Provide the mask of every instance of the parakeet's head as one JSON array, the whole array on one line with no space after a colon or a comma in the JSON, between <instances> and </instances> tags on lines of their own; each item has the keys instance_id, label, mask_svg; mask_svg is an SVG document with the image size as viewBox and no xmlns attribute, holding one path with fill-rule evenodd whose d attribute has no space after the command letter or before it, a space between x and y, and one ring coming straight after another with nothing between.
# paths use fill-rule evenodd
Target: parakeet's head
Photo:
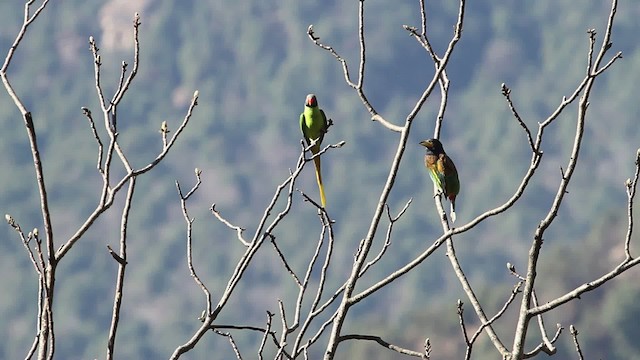
<instances>
[{"instance_id":1,"label":"parakeet's head","mask_svg":"<svg viewBox=\"0 0 640 360\"><path fill-rule=\"evenodd\" d=\"M420 145L424 146L426 149L427 154L432 154L436 155L443 154L444 150L441 142L437 139L428 139L420 142Z\"/></svg>"},{"instance_id":2,"label":"parakeet's head","mask_svg":"<svg viewBox=\"0 0 640 360\"><path fill-rule=\"evenodd\" d=\"M316 107L318 106L317 101L315 94L308 94L306 98L305 105L305 106L310 107Z\"/></svg>"}]
</instances>

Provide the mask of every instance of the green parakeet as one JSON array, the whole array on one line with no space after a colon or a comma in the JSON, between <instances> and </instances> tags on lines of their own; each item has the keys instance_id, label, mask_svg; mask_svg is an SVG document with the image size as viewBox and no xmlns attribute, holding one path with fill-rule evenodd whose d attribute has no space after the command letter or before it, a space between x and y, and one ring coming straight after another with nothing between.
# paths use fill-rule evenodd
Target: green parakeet
<instances>
[{"instance_id":1,"label":"green parakeet","mask_svg":"<svg viewBox=\"0 0 640 360\"><path fill-rule=\"evenodd\" d=\"M451 202L451 219L454 223L456 219L455 208L455 203L456 197L459 193L460 189L460 184L457 170L452 160L445 152L441 143L438 139L426 139L419 143L426 148L424 160L425 165L429 171L430 176L437 189L445 195Z\"/></svg>"},{"instance_id":2,"label":"green parakeet","mask_svg":"<svg viewBox=\"0 0 640 360\"><path fill-rule=\"evenodd\" d=\"M320 146L328 127L326 117L323 111L318 106L317 99L314 94L308 94L306 98L304 110L300 116L300 128L307 145L310 146L315 140L315 144L310 149L315 156L320 150ZM321 162L320 157L315 157L314 162L316 175L322 206L325 207L326 203L325 195L323 187L321 172Z\"/></svg>"}]
</instances>

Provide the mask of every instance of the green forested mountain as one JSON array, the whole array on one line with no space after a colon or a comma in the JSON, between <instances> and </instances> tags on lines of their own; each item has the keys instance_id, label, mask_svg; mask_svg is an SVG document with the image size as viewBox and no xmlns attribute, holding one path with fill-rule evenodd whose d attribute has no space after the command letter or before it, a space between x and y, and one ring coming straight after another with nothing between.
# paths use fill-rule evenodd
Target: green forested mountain
<instances>
[{"instance_id":1,"label":"green forested mountain","mask_svg":"<svg viewBox=\"0 0 640 360\"><path fill-rule=\"evenodd\" d=\"M166 358L193 334L204 306L203 294L190 277L185 258L185 226L174 181L189 189L194 181L193 168L202 169L203 185L188 205L194 224L194 264L215 297L223 290L243 249L234 232L217 221L209 210L212 203L225 217L252 234L276 188L296 165L301 137L298 120L307 93L314 92L333 123L324 144L346 141L346 145L322 156L329 214L335 219L336 249L329 282L334 287L347 277L359 242L365 236L399 137L371 120L355 91L346 85L340 62L308 40L307 29L310 23L323 42L332 46L348 61L351 78L356 81L358 60L357 1L109 1L53 0L29 29L8 71L17 93L33 113L49 191L57 247L72 235L97 204L102 180L96 170L97 146L81 106L99 114L88 37L95 37L102 56L102 81L110 97L117 83L122 60L132 65L132 14L140 12L140 70L119 110L119 140L136 168L147 164L161 150L160 125L165 120L173 132L184 116L194 91L199 90L199 103L186 131L163 163L139 181L130 222L127 279L116 359ZM530 154L525 135L501 94L501 83L507 83L524 122L534 130L580 82L586 70L589 28L595 28L602 40L610 4L599 1L546 0L531 2L468 2L463 35L447 69L452 86L441 137L458 168L463 188L457 200L458 225L502 203L512 195L529 165ZM620 245L626 230L625 180L633 175L636 150L640 145L639 110L636 87L640 81L639 4L620 3L610 52L622 51L624 55L596 84L590 105L580 161L557 221L547 233L538 281L549 284L537 290L542 302L597 277L622 260ZM544 161L521 200L509 211L456 238L459 257L480 298L492 312L499 309L515 283L504 267L508 261L524 271L532 235L553 200L572 147L577 109L574 103L549 130L543 143ZM465 295L440 249L427 262L351 310L349 330L374 329L375 334L406 347L421 349L425 337L432 338L434 359L459 359L465 354L454 303ZM80 240L60 265L56 300L56 359L90 359L104 357L110 321L117 265L105 248L118 244L121 200ZM386 119L401 124L433 75L433 64L424 50L401 26L420 26L419 1L366 0L367 65L364 89L370 101ZM429 177L422 163L421 139L432 137L440 99L436 91L419 113L388 205L395 214L412 197L413 204L397 224L387 258L369 273L365 283L374 282L413 258L441 234ZM546 316L547 326L577 324L587 358L628 359L638 352L638 325L628 320L640 311L636 301L638 270L633 270L610 284ZM23 246L9 225L0 227L0 337L0 359L23 358L35 336L37 278ZM43 227L31 155L21 116L4 89L0 93L0 208L27 229ZM298 290L271 249L266 246L259 253L221 322L263 325L266 311L278 312L277 299L294 299ZM302 270L313 250L319 230L316 212L295 192L292 210L275 234L280 248ZM429 34L435 49L442 54L452 34L458 6L454 1L427 2ZM6 55L21 25L24 3L3 0L0 4L0 52ZM201 341L187 359L228 359L234 357L227 339L211 334ZM342 358L386 359L395 355L373 344L340 345ZM315 198L318 192L312 172L307 167L296 187ZM499 332L509 344L518 306L512 306ZM473 358L496 359L496 354L483 334ZM560 359L575 355L568 329L558 343ZM259 338L238 336L239 347L253 350Z\"/></svg>"}]
</instances>

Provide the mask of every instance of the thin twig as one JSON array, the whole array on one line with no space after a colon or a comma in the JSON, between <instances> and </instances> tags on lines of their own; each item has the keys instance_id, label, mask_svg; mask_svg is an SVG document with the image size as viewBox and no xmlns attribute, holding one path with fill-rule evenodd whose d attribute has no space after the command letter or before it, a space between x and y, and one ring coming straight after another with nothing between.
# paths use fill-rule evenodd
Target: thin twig
<instances>
[{"instance_id":1,"label":"thin twig","mask_svg":"<svg viewBox=\"0 0 640 360\"><path fill-rule=\"evenodd\" d=\"M289 329L286 318L286 314L282 300L278 299L278 303L281 319L282 330L281 335L279 340L279 344L286 345L286 340L289 333ZM279 359L282 354L284 350L284 346L279 346L278 350L273 359Z\"/></svg>"},{"instance_id":2,"label":"thin twig","mask_svg":"<svg viewBox=\"0 0 640 360\"><path fill-rule=\"evenodd\" d=\"M490 325L496 322L506 311L516 298L517 294L521 292L521 288L524 282L519 281L515 286L511 292L509 298L505 302L502 308L486 323L482 323L479 327L474 333L469 341L465 355L465 359L470 359L472 348L472 346L485 328Z\"/></svg>"},{"instance_id":3,"label":"thin twig","mask_svg":"<svg viewBox=\"0 0 640 360\"><path fill-rule=\"evenodd\" d=\"M270 241L273 246L276 253L280 259L288 273L292 276L294 280L298 287L303 287L303 285L298 277L289 265L284 255L277 245L275 240L275 236L271 234L269 234Z\"/></svg>"},{"instance_id":4,"label":"thin twig","mask_svg":"<svg viewBox=\"0 0 640 360\"><path fill-rule=\"evenodd\" d=\"M358 340L373 341L377 343L383 347L401 354L419 358L423 359L427 359L425 353L411 350L392 344L382 339L381 337L373 335L351 334L340 336L339 340L340 342L352 340Z\"/></svg>"},{"instance_id":5,"label":"thin twig","mask_svg":"<svg viewBox=\"0 0 640 360\"><path fill-rule=\"evenodd\" d=\"M574 325L570 325L570 333L572 337L575 347L577 353L579 358L579 360L584 360L584 358L580 345L578 341L578 332Z\"/></svg>"},{"instance_id":6,"label":"thin twig","mask_svg":"<svg viewBox=\"0 0 640 360\"><path fill-rule=\"evenodd\" d=\"M342 65L345 81L349 86L355 89L358 86L353 82L350 77L347 61L337 53L335 49L331 46L325 45L319 41L320 37L316 36L314 30L313 25L309 25L307 32L308 37L318 46L327 51L331 53Z\"/></svg>"},{"instance_id":7,"label":"thin twig","mask_svg":"<svg viewBox=\"0 0 640 360\"><path fill-rule=\"evenodd\" d=\"M263 328L255 326L243 325L221 324L213 324L208 327L208 329L213 331L220 330L237 330L255 332L262 333L265 344L266 347L266 338L270 338L276 347L281 347L277 338L276 337L276 332L271 329L271 318L273 317L273 313L267 312L268 318L267 323L267 327ZM283 348L283 353L287 358L291 358L291 357ZM259 353L261 351L259 348Z\"/></svg>"},{"instance_id":8,"label":"thin twig","mask_svg":"<svg viewBox=\"0 0 640 360\"><path fill-rule=\"evenodd\" d=\"M364 26L364 1L360 0L358 11L358 38L360 47L359 56L358 78L355 83L350 78L347 61L337 53L333 47L321 43L319 37L315 35L312 24L308 28L307 33L309 37L314 44L329 52L341 63L346 83L356 91L363 104L372 117L371 119L378 122L390 130L396 132L401 132L403 128L392 123L383 118L374 108L363 91L365 66L366 62L366 48Z\"/></svg>"},{"instance_id":9,"label":"thin twig","mask_svg":"<svg viewBox=\"0 0 640 360\"><path fill-rule=\"evenodd\" d=\"M552 341L549 340L547 332L544 325L544 320L542 314L539 314L536 316L539 329L542 339L541 346L542 344L542 349L547 355L551 355L555 354L557 350ZM533 306L538 306L538 299L534 288L532 292L532 302Z\"/></svg>"},{"instance_id":10,"label":"thin twig","mask_svg":"<svg viewBox=\"0 0 640 360\"><path fill-rule=\"evenodd\" d=\"M389 222L386 233L384 242L378 254L363 267L360 273L360 278L366 273L368 269L380 260L385 253L388 248L391 244L391 237L393 230L393 226L402 216L405 213L412 202L412 199L409 199L405 205L395 217L391 216L389 207L390 206L386 205L386 211Z\"/></svg>"},{"instance_id":11,"label":"thin twig","mask_svg":"<svg viewBox=\"0 0 640 360\"><path fill-rule=\"evenodd\" d=\"M324 219L326 215L326 210L323 211L321 207L320 209L319 217L322 224L321 230L320 230L315 250L308 263L306 272L303 280L299 287L298 295L295 306L294 319L289 329L291 331L295 330L300 323L300 320L304 296L308 288L312 273L315 265L320 255L322 246L323 246L328 227ZM321 293L324 283L320 283L318 288L319 292L316 293L316 302ZM295 344L299 344L296 338ZM296 352L294 348L293 353ZM312 307L311 311L313 311Z\"/></svg>"},{"instance_id":12,"label":"thin twig","mask_svg":"<svg viewBox=\"0 0 640 360\"><path fill-rule=\"evenodd\" d=\"M242 357L236 344L232 336L229 332L223 332L218 330L214 330L214 332L228 339L236 357L238 360L242 360Z\"/></svg>"},{"instance_id":13,"label":"thin twig","mask_svg":"<svg viewBox=\"0 0 640 360\"><path fill-rule=\"evenodd\" d=\"M425 359L429 360L431 357L432 345L431 347L430 339L428 338L425 339L424 348L424 353Z\"/></svg>"},{"instance_id":14,"label":"thin twig","mask_svg":"<svg viewBox=\"0 0 640 360\"><path fill-rule=\"evenodd\" d=\"M456 255L452 240L450 238L446 241L447 249L446 254L449 259L456 276L460 282L465 293L476 313L483 325L487 324L484 328L491 341L502 356L508 354L508 350L504 345L491 325L492 322L487 317L464 272ZM446 220L442 223L447 226Z\"/></svg>"},{"instance_id":15,"label":"thin twig","mask_svg":"<svg viewBox=\"0 0 640 360\"><path fill-rule=\"evenodd\" d=\"M550 353L548 348L546 344L542 341L538 346L531 351L523 355L523 359L532 358L536 356L541 352L545 352L546 354L550 356L554 354L555 353ZM559 325L561 324L557 324L557 328L553 338L550 341L552 344L556 342L561 334L564 328Z\"/></svg>"},{"instance_id":16,"label":"thin twig","mask_svg":"<svg viewBox=\"0 0 640 360\"><path fill-rule=\"evenodd\" d=\"M467 348L466 352L469 354L471 353L472 343L469 339L464 319L464 304L459 298L457 301L456 308L456 312L458 316L460 326L463 337L463 339ZM465 360L469 357L465 356Z\"/></svg>"},{"instance_id":17,"label":"thin twig","mask_svg":"<svg viewBox=\"0 0 640 360\"><path fill-rule=\"evenodd\" d=\"M506 84L502 83L501 88L503 97L504 96L513 115L525 132L531 151L535 153L539 153L539 150L535 147L532 136L530 130L520 116L511 98L511 89L506 86Z\"/></svg>"},{"instance_id":18,"label":"thin twig","mask_svg":"<svg viewBox=\"0 0 640 360\"><path fill-rule=\"evenodd\" d=\"M139 54L140 50L139 45L139 28L141 24L140 20L140 16L137 12L134 14L133 27L134 49L134 58L133 67L129 75L124 83L122 81L127 66L125 62L122 63L122 75L117 90L114 94L111 100L110 105L112 107L117 106L120 102L129 88L131 83L135 77L138 71L139 59Z\"/></svg>"},{"instance_id":19,"label":"thin twig","mask_svg":"<svg viewBox=\"0 0 640 360\"><path fill-rule=\"evenodd\" d=\"M29 243L32 239L36 242L40 243L39 236L39 232L37 228L34 228L26 237L20 226L18 222L16 222L12 216L6 213L5 218L8 223L18 234L24 247L28 254L35 271L40 276L43 274L44 264L39 264Z\"/></svg>"},{"instance_id":20,"label":"thin twig","mask_svg":"<svg viewBox=\"0 0 640 360\"><path fill-rule=\"evenodd\" d=\"M313 320L319 315L318 306L322 297L326 283L328 270L333 253L334 245L333 221L329 218L328 214L324 208L320 208L319 216L322 226L318 241L318 245L309 265L303 284L305 291L309 281L312 269L320 252L320 248L326 235L328 237L325 258L320 273L320 278L316 288L315 295L305 319L300 325L300 329L293 344L292 353L295 356L307 348L301 345L304 337ZM300 311L302 304L302 291L296 303L296 317L294 325L299 324Z\"/></svg>"},{"instance_id":21,"label":"thin twig","mask_svg":"<svg viewBox=\"0 0 640 360\"><path fill-rule=\"evenodd\" d=\"M267 314L266 327L264 330L264 336L263 336L258 349L258 356L260 360L263 360L263 355L264 347L265 347L268 336L271 332L271 324L273 316L273 313L267 311Z\"/></svg>"},{"instance_id":22,"label":"thin twig","mask_svg":"<svg viewBox=\"0 0 640 360\"><path fill-rule=\"evenodd\" d=\"M222 223L228 227L236 231L237 237L238 240L246 247L247 247L251 244L246 240L244 239L243 235L242 235L245 229L239 226L234 225L229 221L224 218L216 208L216 204L215 203L211 205L210 210L215 217Z\"/></svg>"},{"instance_id":23,"label":"thin twig","mask_svg":"<svg viewBox=\"0 0 640 360\"><path fill-rule=\"evenodd\" d=\"M80 108L83 112L83 113L87 118L89 122L90 128L95 139L98 145L97 168L98 172L102 175L104 175L103 164L102 165L103 153L103 144L98 133L95 123L93 119L91 111L85 107Z\"/></svg>"},{"instance_id":24,"label":"thin twig","mask_svg":"<svg viewBox=\"0 0 640 360\"><path fill-rule=\"evenodd\" d=\"M440 138L441 127L443 122L447 106L448 98L448 94L449 86L450 82L447 75L446 69L442 69L438 82L440 90L441 96L441 100L439 110L436 119L434 129L434 138ZM439 62L434 63L437 72L439 70L440 64Z\"/></svg>"},{"instance_id":25,"label":"thin twig","mask_svg":"<svg viewBox=\"0 0 640 360\"><path fill-rule=\"evenodd\" d=\"M636 167L634 175L633 180L629 179L625 182L626 190L628 199L627 204L627 216L628 224L624 244L626 259L631 260L632 258L630 248L630 244L633 231L633 206L634 200L636 193L638 181L640 174L640 149L638 149L636 153L636 158L635 163Z\"/></svg>"},{"instance_id":26,"label":"thin twig","mask_svg":"<svg viewBox=\"0 0 640 360\"><path fill-rule=\"evenodd\" d=\"M196 283L200 288L205 296L206 313L205 318L210 317L212 312L212 299L211 294L207 287L197 274L194 267L193 262L192 231L194 219L189 216L186 203L188 198L198 189L201 184L201 172L196 168L195 174L196 178L196 182L186 196L184 196L178 181L176 181L176 186L180 199L182 213L187 227L186 240L187 250L186 248L187 266L191 276Z\"/></svg>"}]
</instances>

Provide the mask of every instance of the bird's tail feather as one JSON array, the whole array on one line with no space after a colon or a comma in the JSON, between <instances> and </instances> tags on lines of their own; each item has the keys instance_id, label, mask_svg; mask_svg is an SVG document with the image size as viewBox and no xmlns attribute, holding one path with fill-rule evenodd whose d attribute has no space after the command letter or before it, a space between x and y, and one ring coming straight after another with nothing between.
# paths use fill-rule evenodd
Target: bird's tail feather
<instances>
[{"instance_id":1,"label":"bird's tail feather","mask_svg":"<svg viewBox=\"0 0 640 360\"><path fill-rule=\"evenodd\" d=\"M315 157L314 160L315 169L317 182L318 184L321 201L321 202L323 209L326 205L326 202L324 190L322 181L321 170L321 162L320 157Z\"/></svg>"},{"instance_id":2,"label":"bird's tail feather","mask_svg":"<svg viewBox=\"0 0 640 360\"><path fill-rule=\"evenodd\" d=\"M451 203L451 212L450 214L452 223L454 223L456 220L455 206L455 202L453 200Z\"/></svg>"}]
</instances>

